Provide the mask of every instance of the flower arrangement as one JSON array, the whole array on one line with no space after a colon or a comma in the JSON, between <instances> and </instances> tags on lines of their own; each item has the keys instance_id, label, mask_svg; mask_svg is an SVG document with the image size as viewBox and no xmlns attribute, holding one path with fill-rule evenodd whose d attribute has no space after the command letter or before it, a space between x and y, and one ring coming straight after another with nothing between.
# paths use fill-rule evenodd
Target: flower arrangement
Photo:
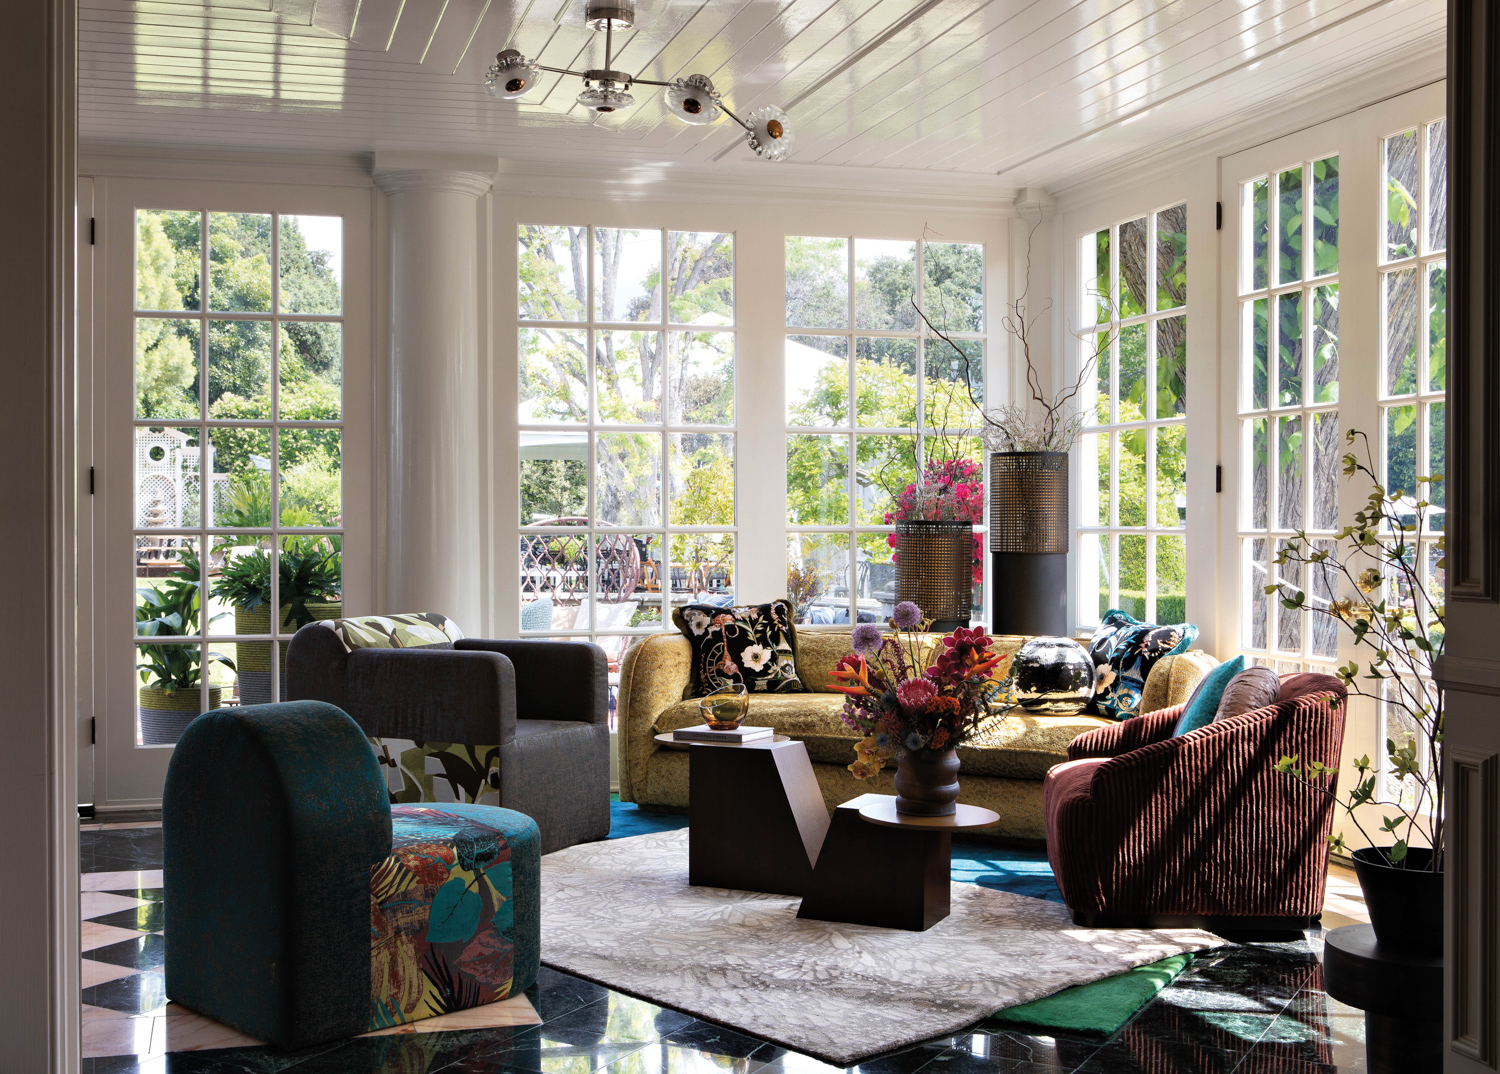
<instances>
[{"instance_id":1,"label":"flower arrangement","mask_svg":"<svg viewBox=\"0 0 1500 1074\"><path fill-rule=\"evenodd\" d=\"M866 737L855 746L857 760L848 767L855 778L872 781L896 750L952 749L974 737L989 716L988 702L1002 689L996 675L1011 656L994 652L992 639L980 628L958 628L935 644L920 636L924 623L920 609L909 601L896 605L889 635L872 623L856 625L852 637L853 652L841 658L831 674L838 684L831 688L846 695L841 719Z\"/></svg>"},{"instance_id":2,"label":"flower arrangement","mask_svg":"<svg viewBox=\"0 0 1500 1074\"><path fill-rule=\"evenodd\" d=\"M979 463L966 459L928 459L920 481L909 484L896 497L895 509L885 514L883 522L887 525L909 520L983 523L985 502L983 471ZM973 537L973 584L981 585L983 577L983 546L981 536ZM893 549L892 562L899 562L899 535L892 533L887 536L887 544Z\"/></svg>"}]
</instances>

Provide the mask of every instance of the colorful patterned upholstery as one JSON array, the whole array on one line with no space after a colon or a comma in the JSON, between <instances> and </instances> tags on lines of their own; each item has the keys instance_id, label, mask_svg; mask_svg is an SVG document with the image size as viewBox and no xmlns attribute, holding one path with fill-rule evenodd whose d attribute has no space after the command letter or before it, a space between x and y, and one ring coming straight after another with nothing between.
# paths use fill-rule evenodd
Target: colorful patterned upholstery
<instances>
[{"instance_id":1,"label":"colorful patterned upholstery","mask_svg":"<svg viewBox=\"0 0 1500 1074\"><path fill-rule=\"evenodd\" d=\"M441 646L449 647L466 636L454 621L439 613L399 613L394 615L335 619L317 622L317 626L331 630L346 651L362 648L407 648Z\"/></svg>"}]
</instances>

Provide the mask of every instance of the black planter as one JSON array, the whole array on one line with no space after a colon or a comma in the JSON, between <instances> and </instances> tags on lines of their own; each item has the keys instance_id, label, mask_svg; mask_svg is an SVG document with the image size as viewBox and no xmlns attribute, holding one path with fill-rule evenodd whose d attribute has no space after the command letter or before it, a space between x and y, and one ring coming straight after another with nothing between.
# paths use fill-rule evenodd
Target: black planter
<instances>
[{"instance_id":1,"label":"black planter","mask_svg":"<svg viewBox=\"0 0 1500 1074\"><path fill-rule=\"evenodd\" d=\"M993 590L992 631L999 635L1069 635L1066 612L1067 560L1070 536L1068 506L1068 452L1003 452L990 455L990 489L989 546L992 554Z\"/></svg>"},{"instance_id":2,"label":"black planter","mask_svg":"<svg viewBox=\"0 0 1500 1074\"><path fill-rule=\"evenodd\" d=\"M1440 958L1443 946L1443 873L1429 869L1432 851L1420 848L1409 848L1404 869L1387 864L1384 848L1362 848L1351 855L1379 946L1394 953L1423 958Z\"/></svg>"}]
</instances>

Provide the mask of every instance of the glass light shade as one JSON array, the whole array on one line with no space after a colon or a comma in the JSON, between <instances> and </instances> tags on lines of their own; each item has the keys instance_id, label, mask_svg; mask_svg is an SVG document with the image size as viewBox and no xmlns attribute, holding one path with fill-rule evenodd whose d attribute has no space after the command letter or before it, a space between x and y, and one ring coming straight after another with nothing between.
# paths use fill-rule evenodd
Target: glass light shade
<instances>
[{"instance_id":1,"label":"glass light shade","mask_svg":"<svg viewBox=\"0 0 1500 1074\"><path fill-rule=\"evenodd\" d=\"M714 99L712 82L705 76L693 75L686 79L678 80L665 91L665 100L668 111L679 120L692 125L706 125L717 121L721 115L721 109Z\"/></svg>"},{"instance_id":2,"label":"glass light shade","mask_svg":"<svg viewBox=\"0 0 1500 1074\"><path fill-rule=\"evenodd\" d=\"M592 87L584 90L577 98L578 103L595 112L606 113L628 110L634 103L634 97L627 92L608 88Z\"/></svg>"},{"instance_id":3,"label":"glass light shade","mask_svg":"<svg viewBox=\"0 0 1500 1074\"><path fill-rule=\"evenodd\" d=\"M498 54L495 61L487 71L484 83L485 91L494 98L505 100L517 100L533 92L539 84L540 71L536 63L528 60L516 50L508 49Z\"/></svg>"},{"instance_id":4,"label":"glass light shade","mask_svg":"<svg viewBox=\"0 0 1500 1074\"><path fill-rule=\"evenodd\" d=\"M762 158L772 161L782 161L790 154L793 143L793 135L787 115L780 109L774 106L765 106L750 113L747 118L750 128L748 135L748 144Z\"/></svg>"}]
</instances>

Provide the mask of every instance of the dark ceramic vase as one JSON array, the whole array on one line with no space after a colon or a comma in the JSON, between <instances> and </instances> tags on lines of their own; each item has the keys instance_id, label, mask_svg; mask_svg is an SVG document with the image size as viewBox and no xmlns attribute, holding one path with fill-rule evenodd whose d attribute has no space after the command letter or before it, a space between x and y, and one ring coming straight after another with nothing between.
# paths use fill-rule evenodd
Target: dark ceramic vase
<instances>
[{"instance_id":1,"label":"dark ceramic vase","mask_svg":"<svg viewBox=\"0 0 1500 1074\"><path fill-rule=\"evenodd\" d=\"M901 750L894 779L897 794L895 808L897 813L918 816L947 816L955 814L959 788L958 778L959 762L955 749L940 749Z\"/></svg>"},{"instance_id":2,"label":"dark ceramic vase","mask_svg":"<svg viewBox=\"0 0 1500 1074\"><path fill-rule=\"evenodd\" d=\"M1387 864L1384 848L1363 848L1353 852L1354 865L1378 945L1393 953L1425 958L1439 958L1443 952L1443 872L1430 870L1431 851L1423 848L1409 848L1404 869Z\"/></svg>"},{"instance_id":3,"label":"dark ceramic vase","mask_svg":"<svg viewBox=\"0 0 1500 1074\"><path fill-rule=\"evenodd\" d=\"M1017 702L1024 711L1037 715L1074 715L1082 711L1092 700L1095 682L1095 666L1087 650L1076 641L1063 637L1039 637L1026 642L1015 655L1012 665Z\"/></svg>"}]
</instances>

